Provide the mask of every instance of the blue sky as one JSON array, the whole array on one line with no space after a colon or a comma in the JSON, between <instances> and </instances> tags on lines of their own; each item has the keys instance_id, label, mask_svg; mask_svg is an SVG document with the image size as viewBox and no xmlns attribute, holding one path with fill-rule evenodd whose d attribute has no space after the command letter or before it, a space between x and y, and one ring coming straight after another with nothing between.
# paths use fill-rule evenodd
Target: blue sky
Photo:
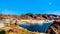
<instances>
[{"instance_id":1,"label":"blue sky","mask_svg":"<svg viewBox=\"0 0 60 34\"><path fill-rule=\"evenodd\" d=\"M55 14L60 15L59 12L60 14L60 0L0 0L0 13L5 14L14 14L19 15L28 13L39 14Z\"/></svg>"}]
</instances>

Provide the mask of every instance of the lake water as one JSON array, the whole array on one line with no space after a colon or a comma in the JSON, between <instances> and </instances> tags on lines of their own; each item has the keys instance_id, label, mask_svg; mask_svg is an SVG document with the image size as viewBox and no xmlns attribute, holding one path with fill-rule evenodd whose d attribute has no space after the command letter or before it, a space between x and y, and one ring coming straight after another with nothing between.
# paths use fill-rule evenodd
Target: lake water
<instances>
[{"instance_id":1,"label":"lake water","mask_svg":"<svg viewBox=\"0 0 60 34\"><path fill-rule=\"evenodd\" d=\"M20 24L19 26L27 29L31 31L33 31L44 32L47 30L52 23L43 23L45 24L40 25L42 24L32 24L28 25L24 24Z\"/></svg>"}]
</instances>

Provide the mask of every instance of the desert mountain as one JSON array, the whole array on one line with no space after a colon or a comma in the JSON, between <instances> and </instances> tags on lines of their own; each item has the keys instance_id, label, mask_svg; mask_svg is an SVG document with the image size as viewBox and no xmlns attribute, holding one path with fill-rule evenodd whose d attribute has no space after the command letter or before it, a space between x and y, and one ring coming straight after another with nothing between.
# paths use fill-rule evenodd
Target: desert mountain
<instances>
[{"instance_id":1,"label":"desert mountain","mask_svg":"<svg viewBox=\"0 0 60 34\"><path fill-rule=\"evenodd\" d=\"M0 14L0 19L6 18L10 18L19 19L29 19L40 20L46 20L44 19L51 20L59 20L60 19L60 15L48 14L33 14L27 13L29 14L24 14L19 16L15 15L6 15Z\"/></svg>"}]
</instances>

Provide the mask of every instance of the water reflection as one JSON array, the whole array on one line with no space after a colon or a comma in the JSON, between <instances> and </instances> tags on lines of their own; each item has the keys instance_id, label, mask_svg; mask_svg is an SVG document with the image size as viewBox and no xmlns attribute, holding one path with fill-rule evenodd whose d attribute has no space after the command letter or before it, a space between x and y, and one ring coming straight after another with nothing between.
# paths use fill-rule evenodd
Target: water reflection
<instances>
[{"instance_id":1,"label":"water reflection","mask_svg":"<svg viewBox=\"0 0 60 34\"><path fill-rule=\"evenodd\" d=\"M31 31L35 31L42 32L46 31L52 23L43 23L45 24L40 25L42 24L29 24L31 25L24 24L20 24L19 26L27 29Z\"/></svg>"}]
</instances>

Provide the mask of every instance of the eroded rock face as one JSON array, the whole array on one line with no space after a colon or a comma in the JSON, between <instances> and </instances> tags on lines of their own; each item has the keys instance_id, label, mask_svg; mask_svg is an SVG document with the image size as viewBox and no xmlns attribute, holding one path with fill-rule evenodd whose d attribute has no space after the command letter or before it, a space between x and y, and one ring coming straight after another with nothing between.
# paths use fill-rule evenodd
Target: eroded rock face
<instances>
[{"instance_id":1,"label":"eroded rock face","mask_svg":"<svg viewBox=\"0 0 60 34\"><path fill-rule=\"evenodd\" d=\"M49 28L46 32L46 34L60 34L60 22L56 22L56 20Z\"/></svg>"},{"instance_id":2,"label":"eroded rock face","mask_svg":"<svg viewBox=\"0 0 60 34\"><path fill-rule=\"evenodd\" d=\"M60 34L60 28L59 27L60 27L60 15L53 15L53 14L23 14L24 15L16 16L16 15L2 15L2 14L0 14L0 20L3 20L4 19L6 20L6 19L9 19L9 22L11 20L11 22L10 23L16 23L16 20L21 24L22 23L21 20L24 20L24 21L27 20L27 23L28 21L31 22L30 20L36 20L36 21L32 21L32 24L34 22L38 23L38 22L36 22L37 20L42 20L42 21L45 21L45 20L54 20L55 22L49 27L49 29L46 31L47 34L56 34L57 33ZM40 21L40 24L43 23ZM56 30L55 29L56 29ZM55 32L56 31L56 32Z\"/></svg>"}]
</instances>

